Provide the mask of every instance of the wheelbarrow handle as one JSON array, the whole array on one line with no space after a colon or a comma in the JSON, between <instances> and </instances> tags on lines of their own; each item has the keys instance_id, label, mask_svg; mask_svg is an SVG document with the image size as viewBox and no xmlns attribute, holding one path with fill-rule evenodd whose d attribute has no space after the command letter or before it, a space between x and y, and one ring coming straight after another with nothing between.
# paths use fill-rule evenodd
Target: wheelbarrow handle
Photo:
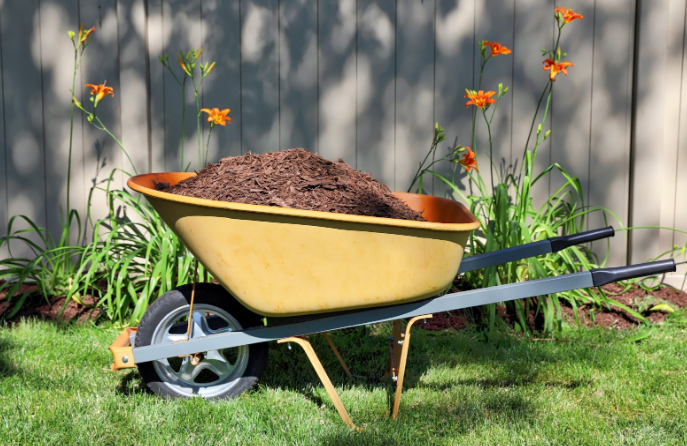
<instances>
[{"instance_id":1,"label":"wheelbarrow handle","mask_svg":"<svg viewBox=\"0 0 687 446\"><path fill-rule=\"evenodd\" d=\"M592 279L595 287L623 280L646 276L662 274L676 271L676 264L674 258L641 264L618 267L608 268L591 269Z\"/></svg>"},{"instance_id":2,"label":"wheelbarrow handle","mask_svg":"<svg viewBox=\"0 0 687 446\"><path fill-rule=\"evenodd\" d=\"M609 226L604 228L600 228L575 234L549 238L551 245L551 252L557 252L569 247L572 246L590 242L614 236L615 232L613 226Z\"/></svg>"},{"instance_id":3,"label":"wheelbarrow handle","mask_svg":"<svg viewBox=\"0 0 687 446\"><path fill-rule=\"evenodd\" d=\"M604 228L596 229L576 234L555 237L526 244L466 257L462 261L458 274L466 272L490 267L532 257L557 252L568 247L579 244L614 236L615 231L612 226Z\"/></svg>"}]
</instances>

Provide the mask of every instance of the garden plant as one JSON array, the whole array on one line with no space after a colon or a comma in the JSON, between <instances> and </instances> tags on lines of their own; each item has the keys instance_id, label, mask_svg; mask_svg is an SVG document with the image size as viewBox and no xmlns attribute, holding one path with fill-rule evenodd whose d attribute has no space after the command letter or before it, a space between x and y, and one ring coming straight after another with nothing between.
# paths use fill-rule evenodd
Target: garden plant
<instances>
[{"instance_id":1,"label":"garden plant","mask_svg":"<svg viewBox=\"0 0 687 446\"><path fill-rule=\"evenodd\" d=\"M550 135L551 130L544 130L554 91L555 82L559 75L567 76L569 68L575 67L559 45L563 31L576 20L582 20L583 16L570 9L555 8L554 17L557 34L554 47L542 50L543 70L547 76L531 122L518 167L499 170L493 155L492 123L500 101L510 90L499 83L497 91L483 91L482 86L483 75L488 63L493 59L511 54L511 50L496 42L480 41L478 45L480 56L480 70L477 90L466 89L466 107L473 107L471 147L459 145L449 149L446 155L437 157L437 149L445 138L444 130L437 122L430 148L417 170L408 191L416 187L422 194L424 174L430 174L447 186L454 196L465 202L481 224L481 230L471 233L467 248L470 256L560 235L576 234L584 230L586 218L593 213L601 213L605 222L610 220L622 225L620 219L607 208L585 205L583 190L578 178L570 174L557 162L540 172L536 171L535 164L541 145ZM504 265L466 273L463 286L478 288L560 275L604 266L608 257L601 260L585 245L572 247L557 253L522 260ZM565 300L573 309L576 319L578 306L589 303L597 307L611 305L622 309L642 322L648 322L641 314L608 296L602 289L590 288L514 301L506 303L507 311L516 318L515 329L527 332L534 328L528 318L533 313L534 319L542 321L538 329L548 332L560 327L562 322L561 299ZM488 183L483 177L476 160L477 121L483 121L488 135L487 157L490 174ZM534 186L556 172L563 177L563 184L537 207L531 191ZM456 166L461 166L468 179L468 190L461 189L456 177ZM495 325L496 305L489 305L486 312L489 329ZM435 166L444 162L452 163L452 176L442 175ZM677 246L660 256L685 256L687 248ZM635 280L648 288L645 280ZM624 230L641 228L620 228Z\"/></svg>"}]
</instances>

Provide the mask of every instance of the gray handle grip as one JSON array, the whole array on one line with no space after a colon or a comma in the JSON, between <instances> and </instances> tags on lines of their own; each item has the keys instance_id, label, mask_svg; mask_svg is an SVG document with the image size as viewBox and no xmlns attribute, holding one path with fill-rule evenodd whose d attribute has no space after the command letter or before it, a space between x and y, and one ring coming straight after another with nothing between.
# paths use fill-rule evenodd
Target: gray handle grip
<instances>
[{"instance_id":1,"label":"gray handle grip","mask_svg":"<svg viewBox=\"0 0 687 446\"><path fill-rule=\"evenodd\" d=\"M646 276L655 275L676 271L676 264L674 259L668 259L641 264L610 268L590 269L594 286L599 286L623 280Z\"/></svg>"},{"instance_id":2,"label":"gray handle grip","mask_svg":"<svg viewBox=\"0 0 687 446\"><path fill-rule=\"evenodd\" d=\"M601 228L579 233L565 236L553 237L548 239L551 243L552 252L557 252L568 247L614 236L615 232L613 226L609 226L605 228Z\"/></svg>"}]
</instances>

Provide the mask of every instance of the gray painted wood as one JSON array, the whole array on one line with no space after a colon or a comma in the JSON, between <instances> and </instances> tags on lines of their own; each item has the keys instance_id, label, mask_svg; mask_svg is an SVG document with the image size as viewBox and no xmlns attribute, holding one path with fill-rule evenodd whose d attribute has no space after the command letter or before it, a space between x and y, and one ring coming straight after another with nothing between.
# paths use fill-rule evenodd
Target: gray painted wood
<instances>
[{"instance_id":1,"label":"gray painted wood","mask_svg":"<svg viewBox=\"0 0 687 446\"><path fill-rule=\"evenodd\" d=\"M279 83L280 100L279 104L280 128L280 146L281 150L297 147L303 147L317 153L318 113L318 34L317 30L318 10L318 0L299 0L279 3Z\"/></svg>"},{"instance_id":2,"label":"gray painted wood","mask_svg":"<svg viewBox=\"0 0 687 446\"><path fill-rule=\"evenodd\" d=\"M182 90L170 72L166 68L163 72L164 85L165 163L165 170L184 170L190 161L190 170L197 170L199 166L196 114L196 106L192 82L187 78L185 86L185 97L182 97ZM163 0L162 14L163 20L163 34L166 38L166 44L163 51L169 56L169 64L179 81L183 81L183 72L177 59L181 51L186 53L193 48L198 49L202 46L201 35L200 17L201 7L200 0L189 1L179 0ZM182 105L186 103L184 134L184 166L181 165L182 135Z\"/></svg>"},{"instance_id":3,"label":"gray painted wood","mask_svg":"<svg viewBox=\"0 0 687 446\"><path fill-rule=\"evenodd\" d=\"M605 207L617 215L624 226L628 224L629 179L630 153L630 130L632 78L632 57L634 33L634 3L630 0L615 0L606 2L597 2L595 13L593 90L591 113L591 148L588 201L592 205ZM625 264L627 260L627 243L626 234L622 233L611 239L609 264L613 266ZM591 215L589 222L589 228L597 227L606 224L600 215ZM601 255L605 255L605 243L593 245L595 251ZM620 225L617 221L609 214L609 224Z\"/></svg>"},{"instance_id":4,"label":"gray painted wood","mask_svg":"<svg viewBox=\"0 0 687 446\"><path fill-rule=\"evenodd\" d=\"M660 225L660 209L661 201L656 197L655 188L661 181L661 164L657 159L657 154L660 160L664 139L663 125L666 90L665 84L667 53L666 49L668 12L668 0L660 0L652 2L639 2L641 18L639 32L637 56L637 82L636 99L637 115L641 117L642 125L633 127L634 143L632 150L632 178L631 191L633 204L630 210L629 223L634 226ZM631 232L632 247L631 258L632 262L643 261L649 257L655 257L660 253L658 243L659 229L645 229Z\"/></svg>"},{"instance_id":5,"label":"gray painted wood","mask_svg":"<svg viewBox=\"0 0 687 446\"><path fill-rule=\"evenodd\" d=\"M396 161L395 152L395 136L396 84L395 80L396 58L396 13L395 2L391 0L374 1L360 0L358 5L357 94L357 168L368 172L375 178L395 189L394 165Z\"/></svg>"},{"instance_id":6,"label":"gray painted wood","mask_svg":"<svg viewBox=\"0 0 687 446\"><path fill-rule=\"evenodd\" d=\"M80 4L80 14L85 28L96 27L93 40L85 52L81 68L81 81L77 88L81 90L84 107L92 111L90 89L85 88L85 84L100 84L107 81L107 85L114 88L115 97L107 96L100 101L97 107L97 115L106 127L117 137L121 139L121 94L118 63L119 51L119 33L116 1L109 0L98 3L86 2ZM120 148L108 135L90 125L82 113L84 164L84 189L87 194L92 186L105 187L110 173L115 168L121 169L123 156ZM94 190L92 197L91 213L94 220L106 216L109 209L103 191ZM124 175L118 172L113 177L111 188L121 188L124 183Z\"/></svg>"},{"instance_id":7,"label":"gray painted wood","mask_svg":"<svg viewBox=\"0 0 687 446\"><path fill-rule=\"evenodd\" d=\"M395 136L395 188L405 192L409 187L416 169L425 156L432 140L434 124L434 34L435 2L399 2L397 12L396 85ZM433 178L429 174L422 183L426 193L433 193ZM446 152L439 152L441 156Z\"/></svg>"},{"instance_id":8,"label":"gray painted wood","mask_svg":"<svg viewBox=\"0 0 687 446\"><path fill-rule=\"evenodd\" d=\"M46 206L45 161L43 125L43 91L41 79L41 55L40 34L41 26L38 0L32 1L8 2L3 5L1 14L4 100L5 114L5 141L8 152L6 158L7 183L8 197L8 215L23 214L30 218L40 227L47 227ZM37 30L34 39L20 38L30 28ZM29 251L25 249L15 249L13 255L26 255ZM13 229L25 228L27 224L17 224Z\"/></svg>"},{"instance_id":9,"label":"gray painted wood","mask_svg":"<svg viewBox=\"0 0 687 446\"><path fill-rule=\"evenodd\" d=\"M150 146L152 165L151 172L161 172L166 170L166 154L165 93L166 86L165 80L170 83L170 79L165 79L164 68L159 58L164 56L171 30L169 26L164 27L163 18L163 0L147 0L148 12L148 39L147 43L149 54L150 84L150 107L151 111ZM176 170L178 166L170 167L170 170Z\"/></svg>"},{"instance_id":10,"label":"gray painted wood","mask_svg":"<svg viewBox=\"0 0 687 446\"><path fill-rule=\"evenodd\" d=\"M149 158L150 149L148 145L148 115L147 98L146 45L145 36L146 20L144 0L118 0L117 6L120 86L119 94L121 107L121 121L122 129L121 140L139 173L150 171ZM122 168L133 174L133 169L127 159L123 156L122 163Z\"/></svg>"},{"instance_id":11,"label":"gray painted wood","mask_svg":"<svg viewBox=\"0 0 687 446\"><path fill-rule=\"evenodd\" d=\"M584 189L589 182L590 152L590 138L591 124L590 119L593 82L592 82L595 12L595 0L573 0L565 3L565 8L571 8L585 17L581 20L574 20L564 26L560 44L561 51L569 53L566 59L575 65L569 69L569 76L557 75L554 93L551 134L551 162L560 164L571 175L578 177L583 187L582 195L588 204L589 200ZM567 180L557 171L549 176L549 194L553 195Z\"/></svg>"},{"instance_id":12,"label":"gray painted wood","mask_svg":"<svg viewBox=\"0 0 687 446\"><path fill-rule=\"evenodd\" d=\"M203 20L202 25L204 52L202 56L203 63L216 61L216 65L205 80L203 91L203 107L224 109L229 108L232 122L224 127L220 126L215 126L211 136L208 159L212 161L225 157L241 155L241 77L240 26L239 1L213 0L203 0L202 7ZM207 136L208 124L204 115L204 144L207 144Z\"/></svg>"},{"instance_id":13,"label":"gray painted wood","mask_svg":"<svg viewBox=\"0 0 687 446\"><path fill-rule=\"evenodd\" d=\"M482 79L481 90L498 92L499 82L510 89L499 103L492 121L492 153L494 177L494 184L508 172L512 172L512 161L511 144L512 134L511 123L512 119L513 77L514 58L521 55L517 53L494 56L486 64ZM480 62L481 58L478 45L480 41L498 42L512 50L514 45L514 17L515 1L505 1L491 0L484 2L484 7L478 7L475 12L475 35L476 39L474 59L474 89L479 89ZM486 183L491 185L492 171L490 164L488 130L482 114L478 111L476 118L477 137L476 156L481 173ZM494 111L493 106L487 112L487 116L490 120ZM490 55L489 49L485 54Z\"/></svg>"},{"instance_id":14,"label":"gray painted wood","mask_svg":"<svg viewBox=\"0 0 687 446\"><path fill-rule=\"evenodd\" d=\"M661 192L667 195L668 203L662 203L662 208L673 209L672 219L665 222L664 225L687 231L687 208L684 204L684 194L687 189L687 72L684 68L687 55L687 41L686 37L687 11L684 0L671 2L671 24L675 23L675 28L671 31L669 53L682 52L681 64L672 67L675 73L675 81L666 86L673 91L679 91L681 95L669 95L668 98L677 98L676 107L667 111L667 116L672 119L670 127L666 126L667 135L674 135L672 150L669 154L667 180L662 183ZM662 243L661 250L675 246L687 246L687 234L660 231L662 237L669 235L669 243ZM687 274L687 265L680 265L670 284L685 289L685 274ZM674 180L674 188L670 187L670 180ZM670 161L675 162L671 167Z\"/></svg>"},{"instance_id":15,"label":"gray painted wood","mask_svg":"<svg viewBox=\"0 0 687 446\"><path fill-rule=\"evenodd\" d=\"M7 206L8 197L7 196L7 182L6 159L9 153L5 145L5 118L4 95L4 78L2 75L4 68L3 48L4 44L2 30L2 21L1 17L4 11L0 10L0 100L3 100L0 104L0 196L0 237L4 236L7 232L7 224L9 217ZM10 255L6 245L0 246L0 259L5 259Z\"/></svg>"},{"instance_id":16,"label":"gray painted wood","mask_svg":"<svg viewBox=\"0 0 687 446\"><path fill-rule=\"evenodd\" d=\"M246 0L241 2L242 105L242 147L244 152L262 153L280 150L279 131L279 65L278 48L279 26L277 0Z\"/></svg>"},{"instance_id":17,"label":"gray painted wood","mask_svg":"<svg viewBox=\"0 0 687 446\"><path fill-rule=\"evenodd\" d=\"M513 161L517 163L519 172L529 131L538 101L548 81L548 73L542 70L543 57L540 50L544 48L548 49L554 47L554 23L553 14L554 4L553 0L540 1L534 0L517 0L515 6L515 36L514 49L517 55L515 59L513 89L513 109L518 111L513 116ZM539 144L535 165L535 172L540 172L551 164L551 139ZM539 207L548 196L549 182L543 179L532 187L535 207ZM546 100L544 96L532 133L529 149L533 150L536 137L537 126L542 122ZM555 111L550 109L542 128L543 132L551 128L551 116ZM557 80L558 85L565 81Z\"/></svg>"},{"instance_id":18,"label":"gray painted wood","mask_svg":"<svg viewBox=\"0 0 687 446\"><path fill-rule=\"evenodd\" d=\"M482 3L471 0L436 0L435 49L435 121L444 127L447 139L438 150L444 152L460 144L470 147L472 115L470 110L466 108L465 89L474 85L474 73L472 63L476 46L474 35L474 26L475 8L483 8ZM465 191L468 183L465 174L457 168L455 178L459 188ZM441 196L452 196L448 187L436 180L434 194ZM447 178L452 178L452 166L440 165L436 170Z\"/></svg>"},{"instance_id":19,"label":"gray painted wood","mask_svg":"<svg viewBox=\"0 0 687 446\"><path fill-rule=\"evenodd\" d=\"M62 226L62 220L67 218L67 190L69 150L70 107L74 56L74 48L65 31L70 29L78 32L78 3L74 0L44 1L40 3L41 30L40 37L41 72L43 88L51 93L43 95L43 107L45 142L46 194L47 226L50 233L59 236ZM70 206L83 215L85 208L85 195L83 186L83 171L82 166L83 154L81 121L78 115L79 111L75 109L74 135L72 150L72 167L70 195ZM76 221L70 234L72 241L76 241L79 236Z\"/></svg>"},{"instance_id":20,"label":"gray painted wood","mask_svg":"<svg viewBox=\"0 0 687 446\"><path fill-rule=\"evenodd\" d=\"M343 159L350 165L356 167L356 134L357 60L356 56L357 40L357 0L352 0L318 1L318 25L319 60L318 87L319 92L318 129L318 151L324 157L331 160Z\"/></svg>"}]
</instances>

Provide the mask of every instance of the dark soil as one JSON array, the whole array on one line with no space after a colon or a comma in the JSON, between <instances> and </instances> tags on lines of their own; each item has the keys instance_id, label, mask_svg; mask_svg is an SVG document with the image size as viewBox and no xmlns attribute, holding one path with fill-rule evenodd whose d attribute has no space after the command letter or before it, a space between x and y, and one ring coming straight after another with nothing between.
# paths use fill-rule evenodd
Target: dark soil
<instances>
[{"instance_id":1,"label":"dark soil","mask_svg":"<svg viewBox=\"0 0 687 446\"><path fill-rule=\"evenodd\" d=\"M182 181L174 187L161 183L156 186L159 190L185 196L212 200L318 211L420 221L424 221L423 217L394 196L388 187L372 178L370 174L357 171L340 159L336 162L329 161L304 149L292 149L256 155L249 153L242 156L225 158L214 164L209 164L194 177Z\"/></svg>"},{"instance_id":2,"label":"dark soil","mask_svg":"<svg viewBox=\"0 0 687 446\"><path fill-rule=\"evenodd\" d=\"M66 299L64 296L53 296L49 300L42 296L37 286L23 285L17 296L10 302L7 301L7 291L3 290L0 294L0 316L6 315L12 311L17 298L27 291L35 291L28 296L26 301L18 313L4 322L12 324L18 322L22 319L31 318L69 322L74 321L80 323L84 323L88 321L95 321L101 310L100 308L93 308L96 302L92 295L81 296L80 300L86 305L81 305L72 300L63 309Z\"/></svg>"},{"instance_id":3,"label":"dark soil","mask_svg":"<svg viewBox=\"0 0 687 446\"><path fill-rule=\"evenodd\" d=\"M648 311L656 304L666 302L675 309L687 307L687 292L664 286L650 292L646 291L635 285L623 293L625 287L617 283L602 286L608 297L638 312L652 323L663 322L669 313L665 311ZM598 325L623 329L636 327L639 322L636 318L627 312L614 306L609 309L605 308L592 310L588 305L578 308L578 315L580 322L583 326ZM562 308L568 321L575 323L573 308L563 306Z\"/></svg>"}]
</instances>

